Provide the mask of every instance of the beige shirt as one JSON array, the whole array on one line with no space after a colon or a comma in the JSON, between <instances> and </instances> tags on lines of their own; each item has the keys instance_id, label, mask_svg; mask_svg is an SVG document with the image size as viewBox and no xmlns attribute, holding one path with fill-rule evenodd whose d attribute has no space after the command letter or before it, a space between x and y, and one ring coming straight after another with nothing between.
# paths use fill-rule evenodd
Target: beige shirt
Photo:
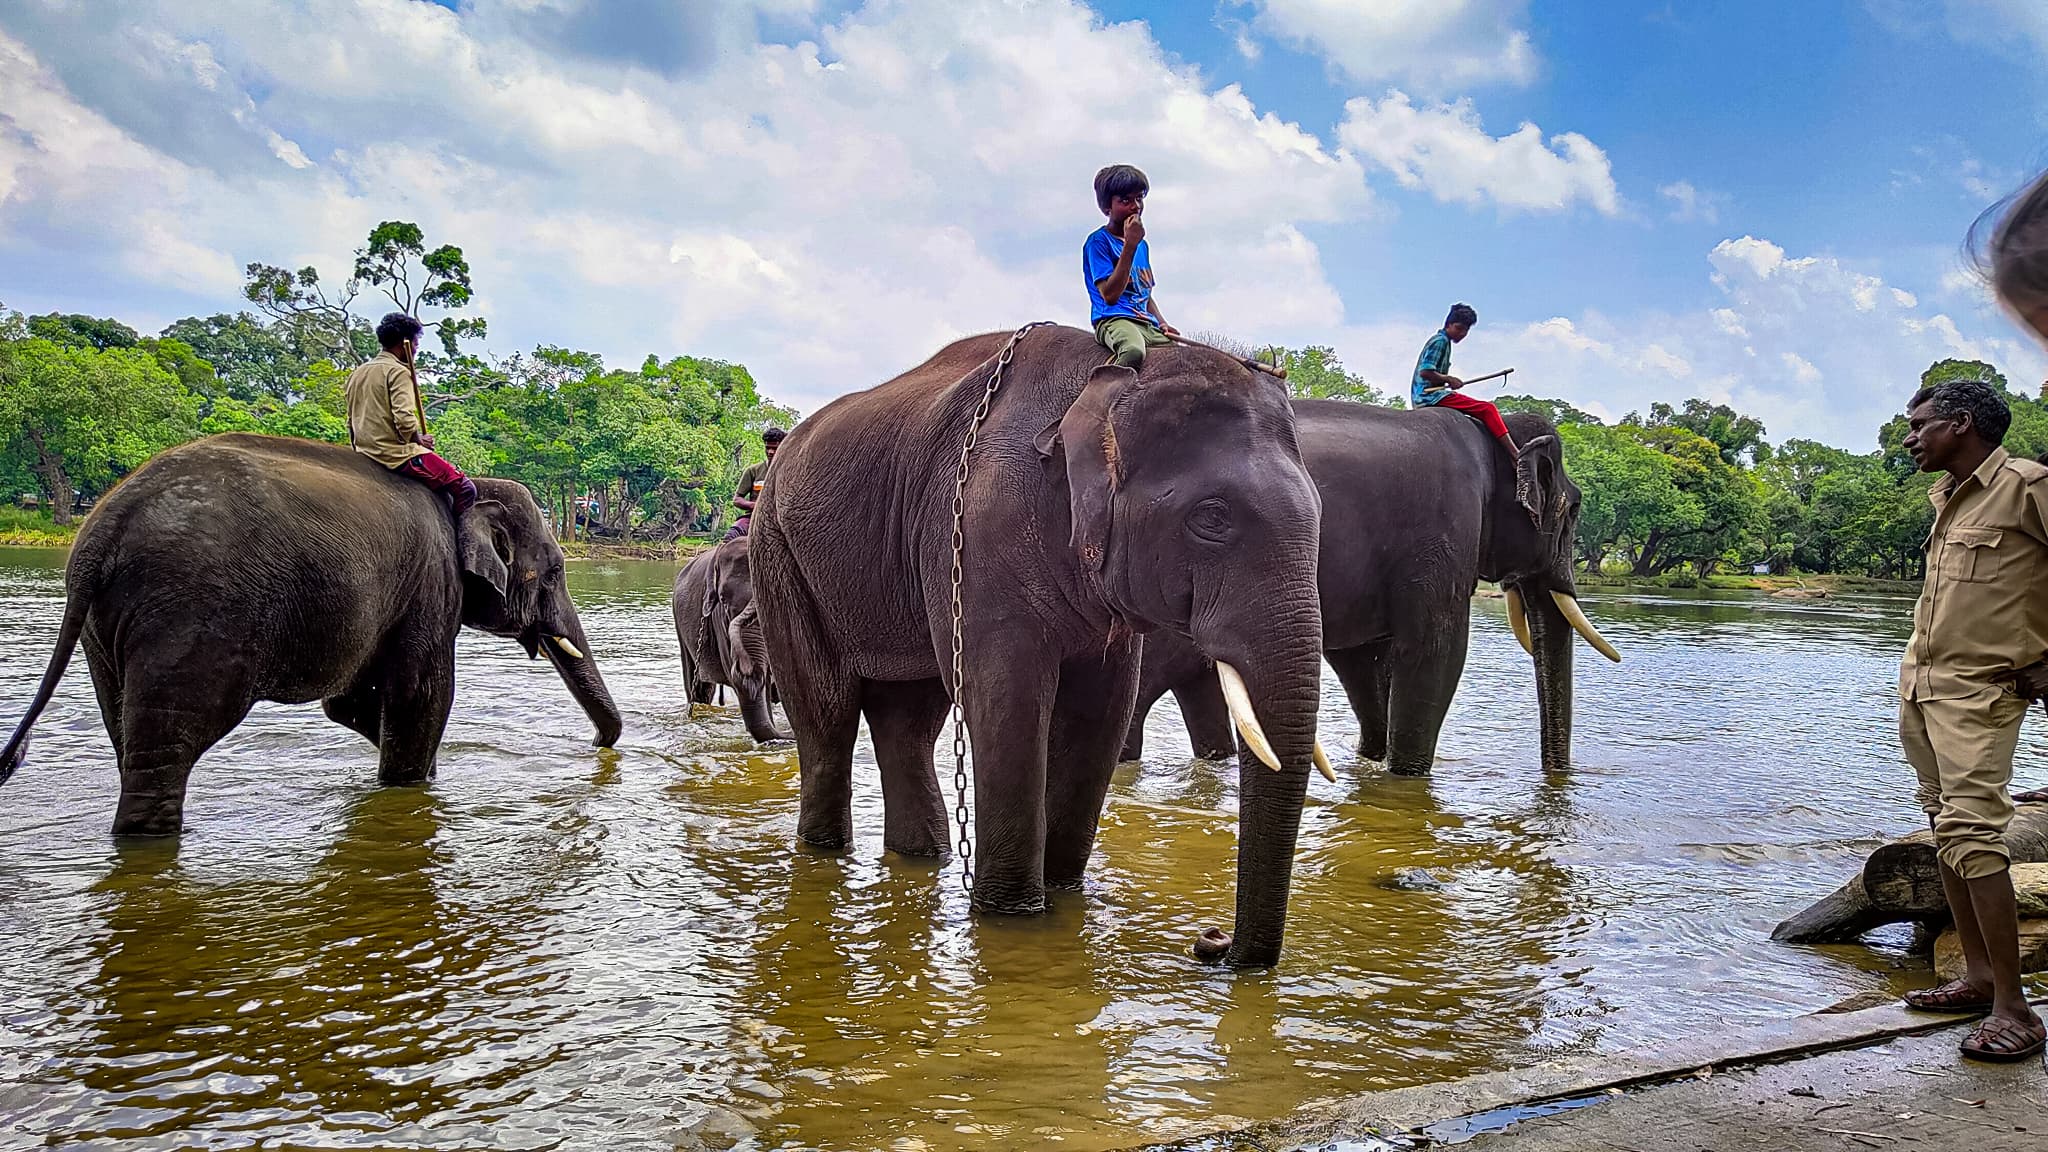
<instances>
[{"instance_id":1,"label":"beige shirt","mask_svg":"<svg viewBox=\"0 0 2048 1152\"><path fill-rule=\"evenodd\" d=\"M2009 680L2015 671L2048 658L2048 496L2048 466L2010 455L2001 447L1960 484L1945 476L1929 493L1937 515L1926 543L1927 573L1914 613L1914 630L1900 668L1900 694L1907 700L1956 699Z\"/></svg>"},{"instance_id":2,"label":"beige shirt","mask_svg":"<svg viewBox=\"0 0 2048 1152\"><path fill-rule=\"evenodd\" d=\"M346 386L351 445L357 450L391 469L429 451L414 440L424 429L415 376L404 363L387 350L352 371Z\"/></svg>"}]
</instances>

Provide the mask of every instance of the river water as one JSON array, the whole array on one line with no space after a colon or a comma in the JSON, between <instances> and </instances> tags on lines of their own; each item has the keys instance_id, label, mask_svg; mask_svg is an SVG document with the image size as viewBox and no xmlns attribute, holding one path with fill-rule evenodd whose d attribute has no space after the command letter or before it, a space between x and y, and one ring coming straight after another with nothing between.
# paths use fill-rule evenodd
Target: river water
<instances>
[{"instance_id":1,"label":"river water","mask_svg":"<svg viewBox=\"0 0 2048 1152\"><path fill-rule=\"evenodd\" d=\"M1872 596L1803 603L1741 595L1589 595L1589 609L1629 663L1579 658L1576 763L1569 779L1545 780L1538 767L1532 676L1494 601L1476 600L1472 656L1432 779L1393 779L1355 757L1355 725L1327 678L1322 727L1341 782L1311 781L1284 963L1272 973L1226 973L1188 959L1192 935L1230 919L1235 768L1190 761L1170 700L1153 715L1146 762L1119 769L1087 888L1032 921L971 919L955 868L883 856L878 784L863 741L855 850L828 857L795 846L796 768L789 749L753 750L735 714L684 705L667 602L673 565L578 561L570 578L591 642L627 720L617 752L590 750L587 723L550 671L505 641L464 633L458 694L436 780L426 789L376 788L372 748L307 707L262 706L195 770L181 839L118 845L108 836L118 783L81 656L61 688L26 768L0 791L0 1144L247 1147L1108 1149L1279 1114L1306 1100L1622 1048L1816 1009L1863 990L1896 991L1926 979L1897 929L1870 948L1789 948L1767 941L1774 922L1840 882L1875 842L1913 827L1909 774L1895 750L1891 688L1911 603ZM0 548L0 723L12 727L42 671L61 608L61 555ZM1407 867L1436 870L1440 891L1392 890L1381 883ZM2042 783L2043 741L2030 720L2019 777Z\"/></svg>"}]
</instances>

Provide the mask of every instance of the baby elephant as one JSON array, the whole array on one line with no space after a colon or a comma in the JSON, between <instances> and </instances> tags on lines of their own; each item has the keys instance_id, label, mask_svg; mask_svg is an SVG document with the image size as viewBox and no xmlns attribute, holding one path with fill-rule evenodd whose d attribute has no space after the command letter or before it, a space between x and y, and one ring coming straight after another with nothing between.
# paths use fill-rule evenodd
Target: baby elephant
<instances>
[{"instance_id":1,"label":"baby elephant","mask_svg":"<svg viewBox=\"0 0 2048 1152\"><path fill-rule=\"evenodd\" d=\"M758 743L791 738L775 729L772 712L772 684L764 639L752 597L747 537L741 536L696 556L677 578L671 600L678 638L685 681L692 703L712 703L718 686L732 686L738 695L747 731Z\"/></svg>"}]
</instances>

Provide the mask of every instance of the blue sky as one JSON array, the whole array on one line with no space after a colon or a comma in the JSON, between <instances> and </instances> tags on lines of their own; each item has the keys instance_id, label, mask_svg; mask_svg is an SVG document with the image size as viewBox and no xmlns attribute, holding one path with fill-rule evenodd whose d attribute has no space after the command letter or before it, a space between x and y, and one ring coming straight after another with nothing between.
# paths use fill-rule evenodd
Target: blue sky
<instances>
[{"instance_id":1,"label":"blue sky","mask_svg":"<svg viewBox=\"0 0 2048 1152\"><path fill-rule=\"evenodd\" d=\"M372 223L407 218L469 251L498 354L544 342L589 348L622 365L651 352L721 356L749 364L769 394L806 408L909 367L951 336L1042 317L1084 321L1077 247L1098 218L1087 185L1100 163L1138 162L1156 181L1149 221L1162 306L1181 327L1261 342L1332 344L1352 367L1395 390L1448 302L1469 299L1483 318L1456 365L1471 372L1514 364L1516 389L1561 396L1607 416L1700 394L1762 415L1776 440L1805 435L1862 450L1931 358L1983 355L2031 389L2048 363L1989 303L1958 257L1970 221L2046 161L2048 5L2008 0L1561 4L1529 0L1095 0L723 0L477 0L438 7L415 0L154 0L99 4L17 0L0 11L0 302L119 315L142 327L236 307L240 266L253 260L341 269Z\"/></svg>"}]
</instances>

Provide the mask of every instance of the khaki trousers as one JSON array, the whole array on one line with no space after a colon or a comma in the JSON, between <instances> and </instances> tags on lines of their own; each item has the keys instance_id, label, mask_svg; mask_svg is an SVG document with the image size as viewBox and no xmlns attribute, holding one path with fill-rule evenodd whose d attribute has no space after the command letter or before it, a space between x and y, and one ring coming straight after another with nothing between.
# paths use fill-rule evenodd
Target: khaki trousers
<instances>
[{"instance_id":1,"label":"khaki trousers","mask_svg":"<svg viewBox=\"0 0 2048 1152\"><path fill-rule=\"evenodd\" d=\"M1148 347L1168 345L1171 340L1155 326L1126 317L1112 317L1102 320L1095 328L1098 341L1110 351L1113 362L1134 370L1142 368Z\"/></svg>"},{"instance_id":2,"label":"khaki trousers","mask_svg":"<svg viewBox=\"0 0 2048 1152\"><path fill-rule=\"evenodd\" d=\"M2010 865L2004 834L2015 810L2009 791L2016 743L2029 702L2005 688L1989 684L1968 697L1939 700L1901 700L1899 727L1902 747L1918 778L1916 798L1931 818L1940 860L1960 877L1970 879L1993 875Z\"/></svg>"}]
</instances>

